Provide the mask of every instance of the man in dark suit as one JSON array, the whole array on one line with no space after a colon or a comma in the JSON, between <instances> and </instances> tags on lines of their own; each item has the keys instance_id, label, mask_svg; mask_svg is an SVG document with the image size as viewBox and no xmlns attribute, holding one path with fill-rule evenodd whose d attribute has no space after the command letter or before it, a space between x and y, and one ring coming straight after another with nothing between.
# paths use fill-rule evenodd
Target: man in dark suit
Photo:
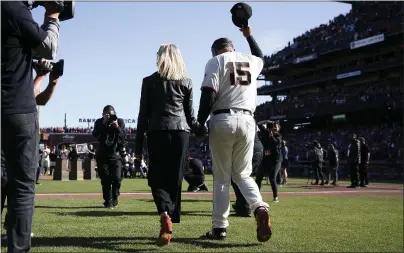
<instances>
[{"instance_id":1,"label":"man in dark suit","mask_svg":"<svg viewBox=\"0 0 404 253\"><path fill-rule=\"evenodd\" d=\"M351 185L347 187L350 188L358 188L359 186L359 165L361 162L361 148L360 150L361 145L355 134L352 137L351 143L348 147L348 155L347 153L348 159L348 164L350 172Z\"/></svg>"},{"instance_id":2,"label":"man in dark suit","mask_svg":"<svg viewBox=\"0 0 404 253\"><path fill-rule=\"evenodd\" d=\"M360 148L361 158L359 166L360 188L361 187L366 187L367 184L368 186L368 167L370 159L370 149L366 142L364 138L362 137L363 138L359 138L360 144L361 145Z\"/></svg>"}]
</instances>

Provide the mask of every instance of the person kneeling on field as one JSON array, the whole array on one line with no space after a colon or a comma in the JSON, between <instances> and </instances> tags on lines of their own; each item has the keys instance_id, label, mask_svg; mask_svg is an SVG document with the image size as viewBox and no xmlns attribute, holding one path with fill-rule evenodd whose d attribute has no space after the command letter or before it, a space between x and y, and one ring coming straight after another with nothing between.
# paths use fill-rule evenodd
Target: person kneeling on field
<instances>
[{"instance_id":1,"label":"person kneeling on field","mask_svg":"<svg viewBox=\"0 0 404 253\"><path fill-rule=\"evenodd\" d=\"M189 192L207 191L209 190L205 183L204 171L204 167L202 162L201 160L197 158L193 158L189 157L188 160L188 170L185 172L184 177L185 181L189 184L188 191Z\"/></svg>"}]
</instances>

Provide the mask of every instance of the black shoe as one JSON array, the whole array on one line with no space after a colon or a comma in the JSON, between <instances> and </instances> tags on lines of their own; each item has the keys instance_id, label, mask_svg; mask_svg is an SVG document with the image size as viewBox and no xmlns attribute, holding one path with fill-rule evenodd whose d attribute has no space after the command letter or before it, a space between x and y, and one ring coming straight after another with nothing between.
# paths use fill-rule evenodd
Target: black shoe
<instances>
[{"instance_id":1,"label":"black shoe","mask_svg":"<svg viewBox=\"0 0 404 253\"><path fill-rule=\"evenodd\" d=\"M112 207L114 208L118 207L118 198L114 198L111 202Z\"/></svg>"},{"instance_id":2,"label":"black shoe","mask_svg":"<svg viewBox=\"0 0 404 253\"><path fill-rule=\"evenodd\" d=\"M113 207L112 203L110 202L104 202L104 207L110 209L114 208Z\"/></svg>"},{"instance_id":3,"label":"black shoe","mask_svg":"<svg viewBox=\"0 0 404 253\"><path fill-rule=\"evenodd\" d=\"M211 230L205 234L205 236L207 239L214 240L225 240L227 236L226 229L227 228L212 228L212 230Z\"/></svg>"},{"instance_id":4,"label":"black shoe","mask_svg":"<svg viewBox=\"0 0 404 253\"><path fill-rule=\"evenodd\" d=\"M205 185L207 184L204 184L200 186L199 189L201 191L209 191L209 188Z\"/></svg>"}]
</instances>

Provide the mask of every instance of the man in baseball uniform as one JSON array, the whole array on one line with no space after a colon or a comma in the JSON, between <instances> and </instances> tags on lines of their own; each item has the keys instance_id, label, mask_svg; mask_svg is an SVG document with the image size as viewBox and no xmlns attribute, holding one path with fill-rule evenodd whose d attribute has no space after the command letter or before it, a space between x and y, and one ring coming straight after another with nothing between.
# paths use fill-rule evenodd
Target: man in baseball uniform
<instances>
[{"instance_id":1,"label":"man in baseball uniform","mask_svg":"<svg viewBox=\"0 0 404 253\"><path fill-rule=\"evenodd\" d=\"M213 228L205 234L209 239L222 240L226 239L226 229L229 225L228 220L230 209L229 185L232 179L238 186L253 212L257 222L257 239L261 242L269 241L272 233L268 211L269 205L263 201L257 185L251 177L254 141L256 126L253 114L256 108L257 88L256 80L263 68L263 54L252 36L250 27L244 27L240 29L250 45L252 55L235 51L231 40L224 38L216 39L211 48L213 57L206 64L198 115L198 121L203 127L210 114L209 137L213 167L214 182L213 213Z\"/></svg>"}]
</instances>

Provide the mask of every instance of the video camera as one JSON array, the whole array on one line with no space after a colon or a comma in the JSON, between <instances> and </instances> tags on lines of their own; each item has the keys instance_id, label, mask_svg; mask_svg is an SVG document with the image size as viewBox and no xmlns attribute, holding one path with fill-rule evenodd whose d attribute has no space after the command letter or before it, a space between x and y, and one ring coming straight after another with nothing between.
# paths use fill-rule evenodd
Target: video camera
<instances>
[{"instance_id":1,"label":"video camera","mask_svg":"<svg viewBox=\"0 0 404 253\"><path fill-rule=\"evenodd\" d=\"M59 60L59 61L55 63L51 62L52 68L51 72L57 73L55 74L60 77L63 76L64 70L64 59L63 59ZM39 63L34 61L33 63L37 66L40 66Z\"/></svg>"},{"instance_id":2,"label":"video camera","mask_svg":"<svg viewBox=\"0 0 404 253\"><path fill-rule=\"evenodd\" d=\"M75 1L34 1L32 5L32 8L37 8L35 7L41 6L45 7L45 3L47 3L54 4L56 8L60 13L59 17L59 21L65 21L74 18L75 10Z\"/></svg>"},{"instance_id":3,"label":"video camera","mask_svg":"<svg viewBox=\"0 0 404 253\"><path fill-rule=\"evenodd\" d=\"M264 127L266 131L275 131L276 129L277 124L279 124L278 122L274 121L269 121L265 123L264 122L263 127Z\"/></svg>"}]
</instances>

